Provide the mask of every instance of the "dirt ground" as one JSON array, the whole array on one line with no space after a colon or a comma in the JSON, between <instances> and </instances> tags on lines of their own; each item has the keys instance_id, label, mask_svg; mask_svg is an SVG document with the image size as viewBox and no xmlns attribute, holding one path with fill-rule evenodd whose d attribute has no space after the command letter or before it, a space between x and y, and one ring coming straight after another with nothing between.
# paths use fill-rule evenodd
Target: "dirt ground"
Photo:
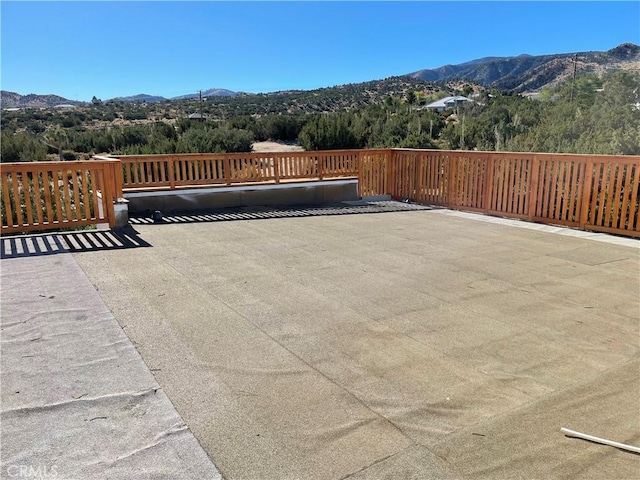
<instances>
[{"instance_id":1,"label":"dirt ground","mask_svg":"<svg viewBox=\"0 0 640 480\"><path fill-rule=\"evenodd\" d=\"M288 142L284 142L265 141L261 142L253 142L253 152L272 152L295 151L305 151L301 146L294 143Z\"/></svg>"}]
</instances>

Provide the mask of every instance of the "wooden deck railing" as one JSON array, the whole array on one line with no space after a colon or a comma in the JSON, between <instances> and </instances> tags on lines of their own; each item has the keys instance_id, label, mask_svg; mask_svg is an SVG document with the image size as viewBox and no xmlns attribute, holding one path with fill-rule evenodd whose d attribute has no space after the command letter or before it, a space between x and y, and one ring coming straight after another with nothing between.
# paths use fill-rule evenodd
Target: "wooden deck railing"
<instances>
[{"instance_id":1,"label":"wooden deck railing","mask_svg":"<svg viewBox=\"0 0 640 480\"><path fill-rule=\"evenodd\" d=\"M92 161L3 163L0 167L0 195L1 215L0 234L76 227L107 222L113 228L115 220L113 201L118 195L117 184L119 162L113 159Z\"/></svg>"},{"instance_id":2,"label":"wooden deck railing","mask_svg":"<svg viewBox=\"0 0 640 480\"><path fill-rule=\"evenodd\" d=\"M482 213L636 237L640 237L640 156L622 156L386 149L270 153L147 155L108 157L96 157L90 162L44 162L3 164L0 198L2 205L2 233L78 226L95 223L114 222L113 201L132 191L289 182L343 178L358 178L359 196L390 195L394 198Z\"/></svg>"},{"instance_id":3,"label":"wooden deck railing","mask_svg":"<svg viewBox=\"0 0 640 480\"><path fill-rule=\"evenodd\" d=\"M387 164L376 168L372 175L360 177L361 191L370 194L389 194L394 198L406 198L417 202L488 214L631 236L640 237L640 156L624 156L450 151L432 150L399 150L393 149Z\"/></svg>"},{"instance_id":4,"label":"wooden deck railing","mask_svg":"<svg viewBox=\"0 0 640 480\"><path fill-rule=\"evenodd\" d=\"M122 166L122 188L126 191L157 189L169 189L208 186L254 183L276 183L305 180L320 180L358 176L358 160L363 151L355 150L335 151L264 153L206 154L144 155L132 155L108 157L120 159Z\"/></svg>"}]
</instances>

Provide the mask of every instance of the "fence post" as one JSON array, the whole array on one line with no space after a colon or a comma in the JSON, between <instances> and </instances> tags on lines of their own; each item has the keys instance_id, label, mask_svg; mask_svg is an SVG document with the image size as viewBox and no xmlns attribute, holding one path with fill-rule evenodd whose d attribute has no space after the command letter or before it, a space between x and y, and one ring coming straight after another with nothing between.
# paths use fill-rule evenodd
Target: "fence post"
<instances>
[{"instance_id":1,"label":"fence post","mask_svg":"<svg viewBox=\"0 0 640 480\"><path fill-rule=\"evenodd\" d=\"M113 195L116 188L115 181L115 174L113 166L116 162L106 161L102 161L102 167L104 182L102 190L101 189L103 205L106 210L106 214L110 228L114 228L116 225L115 218L114 199Z\"/></svg>"}]
</instances>

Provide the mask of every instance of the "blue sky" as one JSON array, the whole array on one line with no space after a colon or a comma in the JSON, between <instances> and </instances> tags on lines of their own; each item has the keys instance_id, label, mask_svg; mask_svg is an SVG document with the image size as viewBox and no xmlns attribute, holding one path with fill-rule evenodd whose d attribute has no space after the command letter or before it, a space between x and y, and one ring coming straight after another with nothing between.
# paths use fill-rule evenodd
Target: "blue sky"
<instances>
[{"instance_id":1,"label":"blue sky","mask_svg":"<svg viewBox=\"0 0 640 480\"><path fill-rule=\"evenodd\" d=\"M24 94L57 94L72 100L90 100L94 95L102 99L145 93L170 97L215 87L256 93L292 89L309 89L372 80L484 57L608 50L624 42L640 43L640 2L461 2L364 2L128 2L34 2L1 1L1 89Z\"/></svg>"}]
</instances>

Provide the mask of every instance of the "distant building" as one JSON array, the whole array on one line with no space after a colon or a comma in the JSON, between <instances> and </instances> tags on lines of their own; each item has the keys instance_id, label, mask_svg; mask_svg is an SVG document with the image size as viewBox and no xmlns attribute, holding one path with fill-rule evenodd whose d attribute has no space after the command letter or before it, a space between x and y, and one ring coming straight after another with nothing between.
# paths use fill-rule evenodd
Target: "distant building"
<instances>
[{"instance_id":1,"label":"distant building","mask_svg":"<svg viewBox=\"0 0 640 480\"><path fill-rule=\"evenodd\" d=\"M202 122L206 120L206 117L203 115L199 113L191 113L187 118L191 120L197 121L201 121Z\"/></svg>"},{"instance_id":2,"label":"distant building","mask_svg":"<svg viewBox=\"0 0 640 480\"><path fill-rule=\"evenodd\" d=\"M3 109L5 110L3 111L10 112L16 112L22 110L18 107L8 107Z\"/></svg>"},{"instance_id":3,"label":"distant building","mask_svg":"<svg viewBox=\"0 0 640 480\"><path fill-rule=\"evenodd\" d=\"M423 108L436 110L437 112L441 112L445 110L454 108L459 105L469 102L473 102L473 100L463 96L448 96L443 98L429 104Z\"/></svg>"},{"instance_id":4,"label":"distant building","mask_svg":"<svg viewBox=\"0 0 640 480\"><path fill-rule=\"evenodd\" d=\"M76 107L75 105L67 104L61 104L54 106L55 109L62 110L72 110L76 109Z\"/></svg>"},{"instance_id":5,"label":"distant building","mask_svg":"<svg viewBox=\"0 0 640 480\"><path fill-rule=\"evenodd\" d=\"M539 100L541 95L541 92L537 91L539 92L526 92L521 94L521 95L523 98L527 98L533 100Z\"/></svg>"}]
</instances>

